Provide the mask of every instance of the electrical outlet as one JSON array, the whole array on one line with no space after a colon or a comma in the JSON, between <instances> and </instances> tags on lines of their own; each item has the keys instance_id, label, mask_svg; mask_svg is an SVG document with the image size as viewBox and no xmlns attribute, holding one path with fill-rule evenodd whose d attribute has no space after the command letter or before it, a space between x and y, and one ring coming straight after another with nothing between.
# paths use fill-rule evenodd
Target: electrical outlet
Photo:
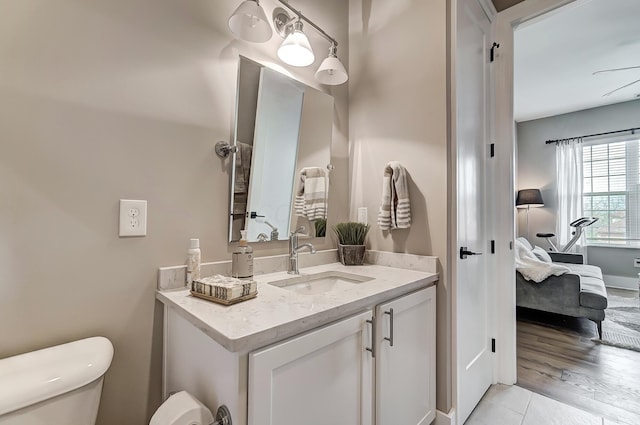
<instances>
[{"instance_id":1,"label":"electrical outlet","mask_svg":"<svg viewBox=\"0 0 640 425\"><path fill-rule=\"evenodd\" d=\"M368 212L367 207L359 207L357 211L358 217L357 219L359 223L367 224L368 218Z\"/></svg>"},{"instance_id":2,"label":"electrical outlet","mask_svg":"<svg viewBox=\"0 0 640 425\"><path fill-rule=\"evenodd\" d=\"M147 232L147 200L128 200L120 199L119 236L123 237L142 236L146 236Z\"/></svg>"},{"instance_id":3,"label":"electrical outlet","mask_svg":"<svg viewBox=\"0 0 640 425\"><path fill-rule=\"evenodd\" d=\"M640 258L635 258L634 261L634 268L640 268Z\"/></svg>"}]
</instances>

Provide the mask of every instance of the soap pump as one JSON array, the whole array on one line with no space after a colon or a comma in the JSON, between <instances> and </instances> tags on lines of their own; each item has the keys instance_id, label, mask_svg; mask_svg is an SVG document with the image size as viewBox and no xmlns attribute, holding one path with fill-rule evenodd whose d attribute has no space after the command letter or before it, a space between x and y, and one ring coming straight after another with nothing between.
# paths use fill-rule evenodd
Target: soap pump
<instances>
[{"instance_id":1,"label":"soap pump","mask_svg":"<svg viewBox=\"0 0 640 425\"><path fill-rule=\"evenodd\" d=\"M241 238L238 245L234 250L232 254L232 277L244 279L253 277L253 249L248 245L247 238L247 230L241 230Z\"/></svg>"},{"instance_id":2,"label":"soap pump","mask_svg":"<svg viewBox=\"0 0 640 425\"><path fill-rule=\"evenodd\" d=\"M187 287L190 288L193 281L200 278L201 252L199 243L199 239L190 239L189 248L187 251Z\"/></svg>"}]
</instances>

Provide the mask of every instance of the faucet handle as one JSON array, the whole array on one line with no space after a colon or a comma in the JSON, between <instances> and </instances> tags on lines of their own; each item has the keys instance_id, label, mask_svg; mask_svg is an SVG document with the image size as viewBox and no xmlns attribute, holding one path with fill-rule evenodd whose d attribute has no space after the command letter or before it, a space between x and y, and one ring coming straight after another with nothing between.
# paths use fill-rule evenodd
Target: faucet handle
<instances>
[{"instance_id":1,"label":"faucet handle","mask_svg":"<svg viewBox=\"0 0 640 425\"><path fill-rule=\"evenodd\" d=\"M291 236L298 234L305 236L302 232L306 231L305 230L305 226L301 226L295 230L292 233L291 231Z\"/></svg>"}]
</instances>

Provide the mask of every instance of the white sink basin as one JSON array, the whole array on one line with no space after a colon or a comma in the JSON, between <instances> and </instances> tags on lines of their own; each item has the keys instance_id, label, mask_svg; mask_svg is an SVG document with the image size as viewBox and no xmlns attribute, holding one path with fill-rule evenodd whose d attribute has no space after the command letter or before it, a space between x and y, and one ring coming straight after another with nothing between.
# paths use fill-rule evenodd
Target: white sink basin
<instances>
[{"instance_id":1,"label":"white sink basin","mask_svg":"<svg viewBox=\"0 0 640 425\"><path fill-rule=\"evenodd\" d=\"M270 282L269 284L304 295L316 295L346 289L354 285L373 280L373 278L340 271L328 271L314 274L302 275L277 281Z\"/></svg>"}]
</instances>

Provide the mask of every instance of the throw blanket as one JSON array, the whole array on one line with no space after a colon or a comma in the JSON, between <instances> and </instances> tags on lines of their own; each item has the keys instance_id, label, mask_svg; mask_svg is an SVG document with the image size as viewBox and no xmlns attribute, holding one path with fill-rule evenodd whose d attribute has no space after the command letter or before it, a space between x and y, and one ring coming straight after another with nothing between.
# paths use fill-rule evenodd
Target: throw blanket
<instances>
[{"instance_id":1,"label":"throw blanket","mask_svg":"<svg viewBox=\"0 0 640 425\"><path fill-rule=\"evenodd\" d=\"M391 161L386 166L384 170L382 194L382 200L378 217L378 224L382 230L389 230L407 228L411 226L410 205L408 187L406 177L406 169L397 161Z\"/></svg>"},{"instance_id":2,"label":"throw blanket","mask_svg":"<svg viewBox=\"0 0 640 425\"><path fill-rule=\"evenodd\" d=\"M571 270L567 267L559 264L549 263L539 260L532 251L527 248L521 241L516 240L515 245L515 260L516 270L521 273L526 280L532 281L539 283L552 275L558 276L566 273Z\"/></svg>"},{"instance_id":3,"label":"throw blanket","mask_svg":"<svg viewBox=\"0 0 640 425\"><path fill-rule=\"evenodd\" d=\"M296 215L305 217L310 220L322 219L326 218L327 204L326 177L325 171L319 167L307 167L300 170L300 178L299 187L295 199L294 204Z\"/></svg>"}]
</instances>

